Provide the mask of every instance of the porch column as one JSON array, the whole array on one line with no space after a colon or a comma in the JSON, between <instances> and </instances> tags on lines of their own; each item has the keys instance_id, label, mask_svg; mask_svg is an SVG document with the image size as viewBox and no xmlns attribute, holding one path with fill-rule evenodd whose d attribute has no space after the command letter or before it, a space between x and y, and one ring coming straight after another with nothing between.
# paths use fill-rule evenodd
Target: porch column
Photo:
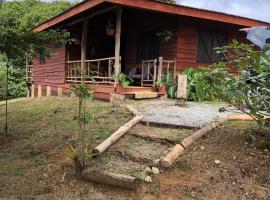
<instances>
[{"instance_id":1,"label":"porch column","mask_svg":"<svg viewBox=\"0 0 270 200\"><path fill-rule=\"evenodd\" d=\"M157 81L161 81L162 79L162 71L163 65L162 67L163 63L163 58L161 57L158 58L159 65L158 66L158 70Z\"/></svg>"},{"instance_id":2,"label":"porch column","mask_svg":"<svg viewBox=\"0 0 270 200\"><path fill-rule=\"evenodd\" d=\"M82 83L84 81L83 79L85 68L86 53L87 45L87 40L88 24L88 19L85 19L83 22L82 31L81 48L81 79Z\"/></svg>"},{"instance_id":3,"label":"porch column","mask_svg":"<svg viewBox=\"0 0 270 200\"><path fill-rule=\"evenodd\" d=\"M120 73L121 68L120 59L120 49L121 31L121 24L122 8L120 7L118 7L116 11L116 25L115 42L115 87L119 82L118 77Z\"/></svg>"}]
</instances>

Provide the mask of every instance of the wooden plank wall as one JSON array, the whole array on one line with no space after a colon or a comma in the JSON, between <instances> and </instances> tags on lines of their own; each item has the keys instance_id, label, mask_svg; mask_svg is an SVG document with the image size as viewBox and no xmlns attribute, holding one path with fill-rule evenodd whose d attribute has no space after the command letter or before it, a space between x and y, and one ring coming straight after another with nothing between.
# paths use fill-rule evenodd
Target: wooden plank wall
<instances>
[{"instance_id":1,"label":"wooden plank wall","mask_svg":"<svg viewBox=\"0 0 270 200\"><path fill-rule=\"evenodd\" d=\"M52 50L52 55L48 58L46 58L46 62L44 64L40 64L40 60L37 56L34 61L33 68L34 77L33 78L33 82L36 86L41 85L43 90L45 90L47 85L52 87L52 93L56 92L58 87L60 87L64 89L68 89L69 85L65 83L65 64L66 56L65 51L66 53L65 45L61 45L63 46L57 48L50 46Z\"/></svg>"}]
</instances>

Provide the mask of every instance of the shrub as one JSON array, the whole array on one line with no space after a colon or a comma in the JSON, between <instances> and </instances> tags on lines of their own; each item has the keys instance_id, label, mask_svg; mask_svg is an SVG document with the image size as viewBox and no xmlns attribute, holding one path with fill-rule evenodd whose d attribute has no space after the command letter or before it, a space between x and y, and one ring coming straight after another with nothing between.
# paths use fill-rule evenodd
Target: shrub
<instances>
[{"instance_id":1,"label":"shrub","mask_svg":"<svg viewBox=\"0 0 270 200\"><path fill-rule=\"evenodd\" d=\"M9 98L14 98L26 96L27 92L27 88L25 80L25 70L22 69L10 68L9 71L8 94ZM0 100L2 100L5 98L6 80L6 67L2 66L0 66Z\"/></svg>"}]
</instances>

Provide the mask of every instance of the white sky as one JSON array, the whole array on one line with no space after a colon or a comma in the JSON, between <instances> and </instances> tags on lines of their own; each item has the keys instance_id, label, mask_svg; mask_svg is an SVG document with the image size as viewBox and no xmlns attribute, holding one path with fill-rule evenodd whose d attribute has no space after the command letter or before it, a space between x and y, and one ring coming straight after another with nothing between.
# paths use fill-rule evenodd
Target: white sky
<instances>
[{"instance_id":1,"label":"white sky","mask_svg":"<svg viewBox=\"0 0 270 200\"><path fill-rule=\"evenodd\" d=\"M257 19L263 21L270 22L270 0L176 0L178 4L182 4L183 5L188 6L205 9L222 12L241 16L249 18ZM69 0L73 2L76 1L81 1L79 0ZM43 0L46 1L53 1L51 0Z\"/></svg>"},{"instance_id":2,"label":"white sky","mask_svg":"<svg viewBox=\"0 0 270 200\"><path fill-rule=\"evenodd\" d=\"M177 3L180 4L193 7L211 10L242 16L244 17L256 19L268 22L270 22L270 0L177 0Z\"/></svg>"}]
</instances>

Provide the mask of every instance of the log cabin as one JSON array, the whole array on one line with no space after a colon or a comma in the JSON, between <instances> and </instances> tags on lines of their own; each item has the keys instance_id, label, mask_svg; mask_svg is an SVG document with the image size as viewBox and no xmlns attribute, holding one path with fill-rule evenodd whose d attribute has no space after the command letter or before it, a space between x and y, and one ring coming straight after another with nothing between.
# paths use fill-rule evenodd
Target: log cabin
<instances>
[{"instance_id":1,"label":"log cabin","mask_svg":"<svg viewBox=\"0 0 270 200\"><path fill-rule=\"evenodd\" d=\"M30 85L32 97L37 97L55 95L70 95L69 89L72 84L79 84L83 82L93 86L96 98L109 101L113 94L119 94L131 97L149 96L154 97L162 95L155 86L156 82L161 80L166 73L171 73L175 79L177 73L188 67L197 68L201 66L207 66L219 60L219 56L212 48L222 46L235 39L245 42L245 34L238 31L242 28L263 25L269 26L269 23L247 18L201 9L169 4L153 0L86 0L51 19L36 26L32 31L37 32L53 29L64 29L70 33L70 42L65 44L49 45L52 50L51 57L36 57L31 65L27 63L27 80ZM135 81L126 88L121 87L119 78L121 72Z\"/></svg>"}]
</instances>

